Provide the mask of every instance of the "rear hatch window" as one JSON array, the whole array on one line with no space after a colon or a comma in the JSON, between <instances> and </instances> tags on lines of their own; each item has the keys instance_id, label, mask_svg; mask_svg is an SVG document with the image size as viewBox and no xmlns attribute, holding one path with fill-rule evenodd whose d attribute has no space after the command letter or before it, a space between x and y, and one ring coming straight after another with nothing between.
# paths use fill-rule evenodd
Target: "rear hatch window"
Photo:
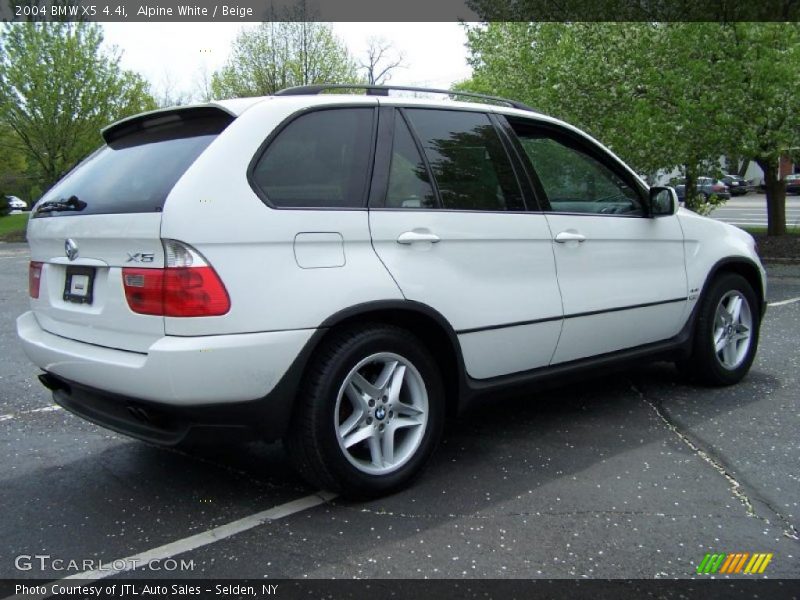
<instances>
[{"instance_id":1,"label":"rear hatch window","mask_svg":"<svg viewBox=\"0 0 800 600\"><path fill-rule=\"evenodd\" d=\"M172 187L213 140L229 125L233 118L217 109L204 109L200 108L155 114L151 117L117 125L103 132L108 143L91 155L49 191L38 204L34 218L82 215L160 212Z\"/></svg>"}]
</instances>

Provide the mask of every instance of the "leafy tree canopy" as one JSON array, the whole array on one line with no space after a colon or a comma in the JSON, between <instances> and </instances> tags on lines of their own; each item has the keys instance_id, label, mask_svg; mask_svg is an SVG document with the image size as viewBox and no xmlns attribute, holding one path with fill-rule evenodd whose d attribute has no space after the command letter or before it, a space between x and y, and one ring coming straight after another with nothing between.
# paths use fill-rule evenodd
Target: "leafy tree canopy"
<instances>
[{"instance_id":1,"label":"leafy tree canopy","mask_svg":"<svg viewBox=\"0 0 800 600\"><path fill-rule=\"evenodd\" d=\"M0 123L13 132L13 140L37 174L43 186L48 188L85 156L101 143L100 130L113 121L155 107L146 82L139 75L120 67L120 55L116 50L108 52L102 49L102 30L98 25L87 23L21 23L6 26L0 35Z\"/></svg>"},{"instance_id":2,"label":"leafy tree canopy","mask_svg":"<svg viewBox=\"0 0 800 600\"><path fill-rule=\"evenodd\" d=\"M514 23L477 25L468 29L469 58L474 77L456 87L512 97L578 126L601 140L640 172L650 173L679 167L687 174L689 203L694 202L694 178L724 155L755 159L765 170L771 233L778 234L786 230L779 212L785 208L785 188L775 175L778 157L800 146L800 97L795 92L800 81L800 30L797 24L761 23Z\"/></svg>"},{"instance_id":3,"label":"leafy tree canopy","mask_svg":"<svg viewBox=\"0 0 800 600\"><path fill-rule=\"evenodd\" d=\"M212 76L211 89L215 97L223 98L271 95L282 88L319 83L359 83L358 68L343 42L335 36L330 25L324 23L300 21L264 22L252 29L243 29L234 42L229 60L223 68Z\"/></svg>"}]
</instances>

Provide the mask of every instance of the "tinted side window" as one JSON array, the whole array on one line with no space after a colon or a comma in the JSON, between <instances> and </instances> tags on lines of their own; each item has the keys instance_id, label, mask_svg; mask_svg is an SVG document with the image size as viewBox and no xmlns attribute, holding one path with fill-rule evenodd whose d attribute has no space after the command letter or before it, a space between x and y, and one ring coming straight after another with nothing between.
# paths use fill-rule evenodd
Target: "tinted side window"
<instances>
[{"instance_id":1,"label":"tinted side window","mask_svg":"<svg viewBox=\"0 0 800 600\"><path fill-rule=\"evenodd\" d=\"M438 188L443 208L450 209L497 211L509 210L524 210L524 203L511 164L500 139L488 116L484 113L421 109L407 109L406 113L422 144Z\"/></svg>"},{"instance_id":2,"label":"tinted side window","mask_svg":"<svg viewBox=\"0 0 800 600\"><path fill-rule=\"evenodd\" d=\"M299 116L281 130L255 165L252 175L252 182L274 206L291 208L302 207L361 207L365 205L365 193L369 172L373 132L374 108L343 108L316 111Z\"/></svg>"},{"instance_id":3,"label":"tinted side window","mask_svg":"<svg viewBox=\"0 0 800 600\"><path fill-rule=\"evenodd\" d=\"M428 171L408 127L399 112L396 112L392 153L388 187L386 201L386 207L395 208L436 208L436 197L430 179Z\"/></svg>"},{"instance_id":4,"label":"tinted side window","mask_svg":"<svg viewBox=\"0 0 800 600\"><path fill-rule=\"evenodd\" d=\"M643 215L641 200L636 191L610 169L591 156L577 149L563 144L544 134L517 131L518 137L540 180L553 211L580 213Z\"/></svg>"}]
</instances>

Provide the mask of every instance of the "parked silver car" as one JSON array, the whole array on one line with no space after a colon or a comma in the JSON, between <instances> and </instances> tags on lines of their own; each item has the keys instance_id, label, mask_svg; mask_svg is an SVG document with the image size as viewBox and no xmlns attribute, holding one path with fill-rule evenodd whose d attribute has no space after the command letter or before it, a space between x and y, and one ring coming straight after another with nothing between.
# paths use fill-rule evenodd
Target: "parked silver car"
<instances>
[{"instance_id":1,"label":"parked silver car","mask_svg":"<svg viewBox=\"0 0 800 600\"><path fill-rule=\"evenodd\" d=\"M696 187L698 193L705 203L713 195L725 200L730 199L731 195L729 188L720 180L710 177L703 176L697 178ZM685 180L675 186L675 188L678 198L681 202L685 202Z\"/></svg>"}]
</instances>

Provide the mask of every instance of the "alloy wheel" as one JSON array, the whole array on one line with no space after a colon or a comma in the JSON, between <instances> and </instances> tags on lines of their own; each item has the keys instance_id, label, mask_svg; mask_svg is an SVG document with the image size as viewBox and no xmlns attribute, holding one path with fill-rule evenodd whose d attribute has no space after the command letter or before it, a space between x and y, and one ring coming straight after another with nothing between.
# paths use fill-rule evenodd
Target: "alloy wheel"
<instances>
[{"instance_id":1,"label":"alloy wheel","mask_svg":"<svg viewBox=\"0 0 800 600\"><path fill-rule=\"evenodd\" d=\"M714 352L721 365L728 370L734 370L745 360L750 346L753 321L750 306L745 296L739 290L730 290L720 299L715 312L713 331Z\"/></svg>"},{"instance_id":2,"label":"alloy wheel","mask_svg":"<svg viewBox=\"0 0 800 600\"><path fill-rule=\"evenodd\" d=\"M425 434L429 411L428 395L423 378L410 361L394 353L383 352L364 358L348 373L338 393L334 415L334 424L339 445L348 461L359 470L370 475L384 475L395 471L411 459L419 447Z\"/></svg>"}]
</instances>

